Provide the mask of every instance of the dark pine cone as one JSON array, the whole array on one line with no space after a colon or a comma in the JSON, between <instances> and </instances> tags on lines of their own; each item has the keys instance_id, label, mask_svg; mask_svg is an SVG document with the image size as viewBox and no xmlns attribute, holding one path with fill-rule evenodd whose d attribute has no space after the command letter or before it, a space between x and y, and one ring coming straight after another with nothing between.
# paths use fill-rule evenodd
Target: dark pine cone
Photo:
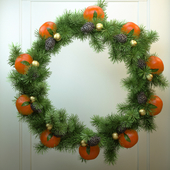
<instances>
[{"instance_id":1,"label":"dark pine cone","mask_svg":"<svg viewBox=\"0 0 170 170\"><path fill-rule=\"evenodd\" d=\"M56 132L52 134L56 137L61 137L65 135L66 134L60 134L59 131Z\"/></svg>"},{"instance_id":2,"label":"dark pine cone","mask_svg":"<svg viewBox=\"0 0 170 170\"><path fill-rule=\"evenodd\" d=\"M119 34L113 37L117 40L117 41L121 43L125 43L127 40L127 36L123 34Z\"/></svg>"},{"instance_id":3,"label":"dark pine cone","mask_svg":"<svg viewBox=\"0 0 170 170\"><path fill-rule=\"evenodd\" d=\"M140 59L139 58L137 65L138 67L142 69L146 67L146 62L144 60Z\"/></svg>"},{"instance_id":4,"label":"dark pine cone","mask_svg":"<svg viewBox=\"0 0 170 170\"><path fill-rule=\"evenodd\" d=\"M54 38L50 37L46 39L45 44L45 48L47 51L53 48L54 47L56 42Z\"/></svg>"},{"instance_id":5,"label":"dark pine cone","mask_svg":"<svg viewBox=\"0 0 170 170\"><path fill-rule=\"evenodd\" d=\"M39 76L39 74L37 73L33 73L32 76L32 80L36 80Z\"/></svg>"},{"instance_id":6,"label":"dark pine cone","mask_svg":"<svg viewBox=\"0 0 170 170\"><path fill-rule=\"evenodd\" d=\"M147 102L147 98L144 92L142 92L138 94L137 99L139 104L145 104Z\"/></svg>"},{"instance_id":7,"label":"dark pine cone","mask_svg":"<svg viewBox=\"0 0 170 170\"><path fill-rule=\"evenodd\" d=\"M95 27L93 23L92 22L88 22L86 23L81 27L81 31L85 33L86 34L92 31Z\"/></svg>"},{"instance_id":8,"label":"dark pine cone","mask_svg":"<svg viewBox=\"0 0 170 170\"><path fill-rule=\"evenodd\" d=\"M36 108L36 104L34 103L35 104L31 103L31 109L36 113L41 113L43 111L40 109Z\"/></svg>"},{"instance_id":9,"label":"dark pine cone","mask_svg":"<svg viewBox=\"0 0 170 170\"><path fill-rule=\"evenodd\" d=\"M100 141L100 137L94 136L95 137L91 137L91 139L86 143L90 146L94 146L98 145L98 144Z\"/></svg>"},{"instance_id":10,"label":"dark pine cone","mask_svg":"<svg viewBox=\"0 0 170 170\"><path fill-rule=\"evenodd\" d=\"M124 124L120 125L121 126L117 127L117 133L120 134L125 132L127 128L124 126L122 125Z\"/></svg>"}]
</instances>

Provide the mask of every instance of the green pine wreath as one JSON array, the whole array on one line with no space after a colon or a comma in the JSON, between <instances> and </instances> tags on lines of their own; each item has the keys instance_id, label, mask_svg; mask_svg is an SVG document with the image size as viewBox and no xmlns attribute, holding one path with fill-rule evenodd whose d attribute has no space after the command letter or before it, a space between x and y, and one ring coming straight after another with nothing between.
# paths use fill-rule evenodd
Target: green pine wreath
<instances>
[{"instance_id":1,"label":"green pine wreath","mask_svg":"<svg viewBox=\"0 0 170 170\"><path fill-rule=\"evenodd\" d=\"M85 16L84 11L72 12L68 11L56 19L55 23L51 22L44 23L36 33L37 39L26 53L22 53L20 45L12 45L9 60L9 64L16 67L9 73L9 78L13 86L19 93L16 97L16 106L18 110L18 116L20 120L27 122L30 130L36 137L40 137L40 142L35 145L35 150L39 153L43 153L51 148L61 151L75 151L79 150L81 160L84 161L96 158L99 153L101 147L104 149L104 153L105 163L114 164L117 158L117 153L121 147L129 148L135 145L138 140L138 136L137 131L141 130L150 131L155 130L155 125L154 120L156 115L161 112L163 104L162 100L157 96L152 88L158 86L164 89L168 86L168 82L162 74L163 68L162 60L153 54L149 54L150 47L152 43L158 40L157 32L153 31L147 31L143 26L139 27L135 24L131 22L126 23L115 20L107 21L106 8L107 4L103 1L99 0L96 6L88 7L88 9L93 11ZM68 115L65 109L56 110L47 97L48 91L48 86L46 80L50 75L50 71L46 66L50 63L51 55L58 53L62 47L71 43L75 39L79 39L83 41L89 39L90 46L98 53L103 51L106 47L108 48L111 62L124 62L127 69L128 77L122 80L123 85L129 91L125 102L118 105L118 109L116 114L112 114L102 117L95 115L91 118L91 124L96 127L96 132L85 126L79 119L77 115Z\"/></svg>"}]
</instances>

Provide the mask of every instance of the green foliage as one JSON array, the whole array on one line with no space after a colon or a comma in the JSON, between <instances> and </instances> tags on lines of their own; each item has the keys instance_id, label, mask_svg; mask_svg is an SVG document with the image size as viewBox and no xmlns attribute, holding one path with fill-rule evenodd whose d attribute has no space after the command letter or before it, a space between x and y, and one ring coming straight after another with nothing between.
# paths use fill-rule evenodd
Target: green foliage
<instances>
[{"instance_id":1,"label":"green foliage","mask_svg":"<svg viewBox=\"0 0 170 170\"><path fill-rule=\"evenodd\" d=\"M11 66L15 65L15 61L17 57L21 54L22 54L20 45L14 45L12 42L12 45L10 47L11 50L10 51L9 61L8 59L9 62L8 62L10 66Z\"/></svg>"},{"instance_id":2,"label":"green foliage","mask_svg":"<svg viewBox=\"0 0 170 170\"><path fill-rule=\"evenodd\" d=\"M67 133L67 116L66 111L62 109L63 110L56 110L50 109L52 110L48 110L45 115L45 118L46 124L51 124L53 125L52 132L57 134L58 135L63 135Z\"/></svg>"},{"instance_id":3,"label":"green foliage","mask_svg":"<svg viewBox=\"0 0 170 170\"><path fill-rule=\"evenodd\" d=\"M49 148L48 148L44 145L41 143L37 143L37 145L36 143L34 147L37 153L39 153L43 154L48 151Z\"/></svg>"},{"instance_id":4,"label":"green foliage","mask_svg":"<svg viewBox=\"0 0 170 170\"><path fill-rule=\"evenodd\" d=\"M79 158L79 160L82 162L87 163L87 160L83 159L80 155Z\"/></svg>"},{"instance_id":5,"label":"green foliage","mask_svg":"<svg viewBox=\"0 0 170 170\"><path fill-rule=\"evenodd\" d=\"M68 118L67 121L67 134L66 132L62 138L61 137L61 142L59 144L55 149L62 151L75 152L76 152L77 149L80 145L81 139L82 141L81 136L81 134L85 127L81 121L80 123L78 116L76 115L71 115L66 118Z\"/></svg>"},{"instance_id":6,"label":"green foliage","mask_svg":"<svg viewBox=\"0 0 170 170\"><path fill-rule=\"evenodd\" d=\"M87 128L83 129L83 131L81 133L81 137L80 135L81 139L82 140L84 140L87 144L88 139L89 141L91 137L95 136L95 134L91 129Z\"/></svg>"},{"instance_id":7,"label":"green foliage","mask_svg":"<svg viewBox=\"0 0 170 170\"><path fill-rule=\"evenodd\" d=\"M38 137L46 128L46 124L52 124L53 126L51 132L56 135L61 135L61 140L59 145L55 147L56 150L63 151L73 152L77 151L81 141L82 140L88 141L91 137L96 136L100 137L101 139L99 146L104 149L105 163L114 164L117 158L117 154L120 147L119 140L112 140L112 133L116 132L118 127L121 126L131 129L150 131L155 130L154 116L150 116L149 112L150 112L153 106L149 104L139 104L137 100L137 96L140 92L144 92L148 99L154 94L152 87L160 87L164 90L168 85L168 81L162 74L153 76L153 80L151 82L147 80L146 76L153 71L147 66L142 69L137 66L138 59L142 59L146 62L150 56L148 52L152 43L158 40L158 34L154 31L146 31L143 26L140 27L141 31L139 38L133 36L133 30L127 34L127 41L124 43L117 42L114 36L122 33L121 28L125 22L120 22L115 20L107 21L106 11L104 20L97 19L94 15L93 23L95 24L99 22L103 24L103 28L100 32L95 29L91 32L87 34L81 33L81 27L87 22L83 17L83 11L75 11L74 13L67 10L64 14L56 19L57 31L63 39L55 44L54 48L48 51L45 50L45 39L40 36L36 30L36 35L37 39L27 51L26 53L30 54L34 60L36 60L40 63L39 67L30 66L26 75L19 74L16 70L12 70L9 75L8 78L11 82L15 90L19 91L19 95L24 94L31 96L35 96L36 100L33 104L34 108L41 110L41 113L37 112L27 116L22 115L18 113L18 118L23 121L27 122L31 133ZM68 115L64 109L57 110L52 106L51 102L47 97L49 88L45 80L49 77L51 73L47 67L53 54L59 53L62 47L71 43L76 38L82 40L89 39L89 44L96 52L100 52L107 48L109 49L110 60L113 62L124 62L127 69L128 77L122 80L121 84L129 91L125 102L117 105L118 113L105 116L107 117L101 117L95 114L91 119L91 124L96 127L96 132L94 132L83 124L79 119L77 115ZM22 54L20 46L12 44L9 59L9 65L14 66L16 58L21 54ZM38 142L35 146L35 148L38 153L43 153L50 149ZM99 0L97 5L106 10L106 5L105 1ZM146 115L142 117L139 113L140 109L146 109ZM133 47L131 46L130 41L135 39L137 42L137 46ZM86 161L82 157L81 161Z\"/></svg>"},{"instance_id":8,"label":"green foliage","mask_svg":"<svg viewBox=\"0 0 170 170\"><path fill-rule=\"evenodd\" d=\"M96 5L102 8L105 14L105 19L104 17L105 21L107 19L107 15L106 11L107 3L106 4L105 0L98 0L97 4Z\"/></svg>"}]
</instances>

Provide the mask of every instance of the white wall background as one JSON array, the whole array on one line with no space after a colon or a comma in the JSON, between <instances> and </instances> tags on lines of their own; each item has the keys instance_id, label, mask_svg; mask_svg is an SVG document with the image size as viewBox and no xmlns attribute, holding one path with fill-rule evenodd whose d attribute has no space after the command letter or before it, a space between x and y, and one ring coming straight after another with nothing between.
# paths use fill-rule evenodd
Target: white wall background
<instances>
[{"instance_id":1,"label":"white wall background","mask_svg":"<svg viewBox=\"0 0 170 170\"><path fill-rule=\"evenodd\" d=\"M62 170L73 169L96 169L101 170L105 169L110 170L112 169L117 170L170 170L170 164L169 160L170 156L170 132L169 134L170 126L169 122L170 118L170 88L163 92L158 88L155 89L158 96L160 96L164 103L163 111L157 116L156 121L158 127L156 131L151 134L141 131L139 134L139 141L137 145L131 149L121 149L118 158L117 164L114 166L104 164L103 156L101 152L98 158L85 164L78 161L78 152L73 155L69 153L60 153L52 150L43 155L39 155L34 152L33 145L40 140L36 139L30 134L26 123L18 122L15 105L12 101L16 93L12 88L10 83L7 80L7 76L11 69L7 62L9 54L9 45L13 43L22 44L22 51L26 51L35 39L34 34L34 30L39 28L45 21L53 21L66 10L83 9L88 6L95 4L97 1L67 0L62 1L54 0L0 0L0 81L0 170L35 170L58 169ZM82 42L76 40L67 47L63 47L60 54L52 57L52 61L49 66L52 72L51 77L47 80L50 86L49 97L56 108L65 108L69 114L73 113L79 115L80 120L84 121L87 126L91 128L90 121L90 117L95 114L103 116L112 113L116 113L116 105L124 101L127 93L120 85L120 79L127 77L124 63L112 64L108 58L109 57L107 48L104 52L97 54L88 46L88 41ZM165 67L164 74L170 82L170 56L170 35L169 31L170 23L170 0L109 0L108 3L107 13L109 17L108 20L113 19L131 21L139 25L143 24L148 29L156 30L160 36L160 40L156 43L152 45L151 53L157 53L159 57L163 60Z\"/></svg>"}]
</instances>

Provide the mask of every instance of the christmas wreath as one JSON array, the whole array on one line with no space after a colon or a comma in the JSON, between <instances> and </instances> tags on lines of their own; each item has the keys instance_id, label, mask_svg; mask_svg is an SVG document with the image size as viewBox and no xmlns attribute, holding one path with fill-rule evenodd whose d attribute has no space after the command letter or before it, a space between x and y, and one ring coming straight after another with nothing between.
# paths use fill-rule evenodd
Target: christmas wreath
<instances>
[{"instance_id":1,"label":"christmas wreath","mask_svg":"<svg viewBox=\"0 0 170 170\"><path fill-rule=\"evenodd\" d=\"M10 72L9 77L15 89L19 91L19 95L17 96L15 101L19 119L28 123L31 133L40 138L40 142L34 146L37 152L43 153L50 148L54 148L60 151L75 151L79 149L80 157L82 161L94 159L98 156L101 147L104 149L104 154L105 162L114 164L117 157L117 152L121 147L130 148L134 146L138 141L138 135L137 131L141 129L148 131L155 130L154 116L161 112L163 105L162 100L157 96L152 88L158 86L164 89L168 86L168 82L162 74L164 67L162 60L154 54L150 55L148 52L152 43L158 40L158 34L154 31L148 31L132 22L123 23L115 20L107 21L106 8L106 3L100 0L96 6L89 6L84 11L74 12L66 12L61 16L56 19L56 22L45 22L36 33L37 39L26 53L21 52L21 47L17 45L12 45L9 60L9 64L16 67ZM77 115L68 115L65 109L55 109L51 102L47 97L48 91L46 80L50 75L50 70L45 66L50 62L51 54L59 53L62 46L65 46L72 42L74 38L82 40L89 39L90 45L97 52L102 52L107 45L109 50L110 58L113 63L117 61L124 61L127 68L128 77L122 80L123 85L128 89L128 95L125 103L118 104L118 110L116 114L112 114L102 117L95 115L91 118L91 124L96 127L96 132L85 126L79 119Z\"/></svg>"}]
</instances>

